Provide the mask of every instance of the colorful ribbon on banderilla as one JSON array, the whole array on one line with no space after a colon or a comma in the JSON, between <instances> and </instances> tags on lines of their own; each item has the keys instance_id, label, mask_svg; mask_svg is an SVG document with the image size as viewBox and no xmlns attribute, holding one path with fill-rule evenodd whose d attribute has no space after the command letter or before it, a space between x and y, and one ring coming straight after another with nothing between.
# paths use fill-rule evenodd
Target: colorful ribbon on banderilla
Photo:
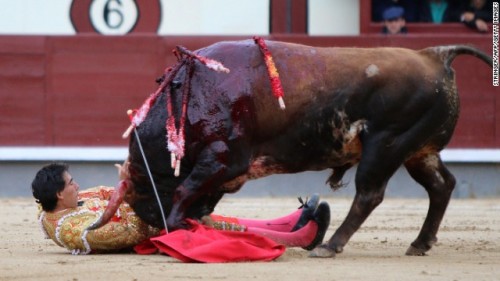
<instances>
[{"instance_id":1,"label":"colorful ribbon on banderilla","mask_svg":"<svg viewBox=\"0 0 500 281\"><path fill-rule=\"evenodd\" d=\"M151 108L161 93L165 91L166 99L167 118L165 127L166 127L167 148L171 153L171 166L174 170L174 175L179 177L181 160L184 156L185 144L184 128L187 112L187 106L189 101L191 86L191 80L194 74L195 60L198 61L210 69L219 72L230 73L229 69L219 62L196 54L181 46L177 46L173 51L178 60L176 65L166 69L162 80L157 90L148 97L138 110L127 110L131 124L121 137L127 138L133 130L141 124L145 119ZM259 47L263 55L270 80L273 94L278 99L281 110L286 108L283 99L283 90L279 76L271 54L262 38L258 37L254 37L254 41ZM182 96L182 106L179 124L179 128L176 128L176 121L173 112L172 100L169 86L181 68L186 65L187 71L185 78Z\"/></svg>"},{"instance_id":2,"label":"colorful ribbon on banderilla","mask_svg":"<svg viewBox=\"0 0 500 281\"><path fill-rule=\"evenodd\" d=\"M285 109L285 105L283 97L284 97L284 93L281 81L279 75L278 71L273 60L273 58L264 40L260 37L254 36L253 38L255 43L259 46L261 52L262 52L267 69L271 85L273 95L277 98L281 109L283 110Z\"/></svg>"}]
</instances>

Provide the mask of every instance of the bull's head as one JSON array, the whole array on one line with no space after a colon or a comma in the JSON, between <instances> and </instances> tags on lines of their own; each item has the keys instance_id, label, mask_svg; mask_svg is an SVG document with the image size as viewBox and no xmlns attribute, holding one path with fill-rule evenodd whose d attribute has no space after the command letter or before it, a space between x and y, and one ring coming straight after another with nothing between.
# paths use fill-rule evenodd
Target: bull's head
<instances>
[{"instance_id":1,"label":"bull's head","mask_svg":"<svg viewBox=\"0 0 500 281\"><path fill-rule=\"evenodd\" d=\"M112 216L123 199L129 203L139 217L149 224L158 227L164 227L163 218L152 182L154 181L165 218L170 214L178 188L190 173L195 162L198 149L195 142L190 139L193 135L190 131L190 125L185 125L186 115L186 110L190 93L190 88L196 61L200 62L206 66L202 71L208 69L224 72L230 72L222 64L197 55L180 46L174 53L178 56L179 62L175 67L168 69L163 77L156 81L161 85L156 92L150 96L132 119L131 129L135 127L135 132L130 136L129 151L129 171L130 177L128 181L121 183L114 197L100 220L89 228L94 229L105 224ZM182 210L184 217L198 218L211 212L221 195L217 194L192 203L190 210ZM190 151L184 155L184 144L190 144L186 149ZM150 171L146 170L149 165Z\"/></svg>"}]
</instances>

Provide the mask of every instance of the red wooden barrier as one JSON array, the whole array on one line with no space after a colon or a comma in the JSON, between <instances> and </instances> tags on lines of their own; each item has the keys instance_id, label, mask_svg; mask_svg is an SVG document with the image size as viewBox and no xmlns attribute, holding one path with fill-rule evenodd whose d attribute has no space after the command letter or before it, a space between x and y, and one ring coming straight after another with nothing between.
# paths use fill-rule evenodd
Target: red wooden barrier
<instances>
[{"instance_id":1,"label":"red wooden barrier","mask_svg":"<svg viewBox=\"0 0 500 281\"><path fill-rule=\"evenodd\" d=\"M156 89L155 79L162 74L165 67L173 64L175 60L170 51L178 44L194 50L218 41L245 39L249 37L229 37L203 36L197 37L142 35L118 36L77 35L73 36L0 36L0 146L124 146L128 143L120 137L128 125L128 119L125 113L127 109L138 107L149 94ZM455 60L453 66L456 70L459 91L462 102L462 114L450 147L483 148L500 148L500 105L497 97L498 89L492 86L491 69L475 58L462 56ZM471 34L441 34L437 35L417 34L389 37L377 34L369 34L361 36L327 37L312 37L305 35L272 35L269 39L294 42L317 46L355 46L359 47L398 46L418 49L433 45L465 43L473 45L491 54L491 35Z\"/></svg>"}]
</instances>

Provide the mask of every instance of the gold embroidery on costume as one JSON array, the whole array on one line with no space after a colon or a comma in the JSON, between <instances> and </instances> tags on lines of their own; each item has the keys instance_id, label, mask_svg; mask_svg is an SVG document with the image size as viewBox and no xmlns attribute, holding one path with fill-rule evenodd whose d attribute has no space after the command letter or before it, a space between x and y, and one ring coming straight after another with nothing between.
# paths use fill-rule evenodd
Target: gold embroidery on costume
<instances>
[{"instance_id":1,"label":"gold embroidery on costume","mask_svg":"<svg viewBox=\"0 0 500 281\"><path fill-rule=\"evenodd\" d=\"M201 219L201 223L205 225L213 228L217 230L237 231L241 232L245 232L247 229L246 225L239 224L238 219L233 217L229 217L218 215L212 214L207 216L203 216Z\"/></svg>"},{"instance_id":2,"label":"gold embroidery on costume","mask_svg":"<svg viewBox=\"0 0 500 281\"><path fill-rule=\"evenodd\" d=\"M216 221L214 222L213 222L212 226L214 229L221 230L236 231L245 232L246 230L246 226L234 223L222 221Z\"/></svg>"},{"instance_id":3,"label":"gold embroidery on costume","mask_svg":"<svg viewBox=\"0 0 500 281\"><path fill-rule=\"evenodd\" d=\"M80 197L85 200L82 206L53 213L42 212L39 219L43 229L53 241L60 246L68 249L74 254L86 254L92 251L110 251L123 249L132 247L146 239L159 234L159 230L148 225L135 215L131 207L125 203L121 204L118 210L109 223L96 230L86 231L86 228L98 219L106 207L108 203L107 199L112 192L112 190L102 187L95 189L91 189L89 193L84 191ZM92 192L96 197L89 196Z\"/></svg>"}]
</instances>

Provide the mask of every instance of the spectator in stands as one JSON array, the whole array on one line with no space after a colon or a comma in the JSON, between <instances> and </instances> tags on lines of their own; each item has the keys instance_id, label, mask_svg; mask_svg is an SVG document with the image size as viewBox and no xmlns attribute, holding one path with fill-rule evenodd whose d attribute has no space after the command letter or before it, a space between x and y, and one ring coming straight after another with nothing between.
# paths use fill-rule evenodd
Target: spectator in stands
<instances>
[{"instance_id":1,"label":"spectator in stands","mask_svg":"<svg viewBox=\"0 0 500 281\"><path fill-rule=\"evenodd\" d=\"M467 0L461 14L460 20L466 25L471 28L476 29L481 32L488 32L488 27L487 22L492 22L492 0Z\"/></svg>"},{"instance_id":2,"label":"spectator in stands","mask_svg":"<svg viewBox=\"0 0 500 281\"><path fill-rule=\"evenodd\" d=\"M391 7L400 7L404 8L405 12L405 18L404 16L406 22L418 22L418 1L412 0L372 0L372 21L377 22L381 22L384 20L383 15L384 11Z\"/></svg>"},{"instance_id":3,"label":"spectator in stands","mask_svg":"<svg viewBox=\"0 0 500 281\"><path fill-rule=\"evenodd\" d=\"M425 0L420 8L419 17L419 22L427 22L439 24L445 22L460 22L460 3L456 0Z\"/></svg>"},{"instance_id":4,"label":"spectator in stands","mask_svg":"<svg viewBox=\"0 0 500 281\"><path fill-rule=\"evenodd\" d=\"M385 10L383 14L384 24L383 28L382 33L387 34L407 34L406 22L404 16L404 9L401 7L394 6Z\"/></svg>"}]
</instances>

